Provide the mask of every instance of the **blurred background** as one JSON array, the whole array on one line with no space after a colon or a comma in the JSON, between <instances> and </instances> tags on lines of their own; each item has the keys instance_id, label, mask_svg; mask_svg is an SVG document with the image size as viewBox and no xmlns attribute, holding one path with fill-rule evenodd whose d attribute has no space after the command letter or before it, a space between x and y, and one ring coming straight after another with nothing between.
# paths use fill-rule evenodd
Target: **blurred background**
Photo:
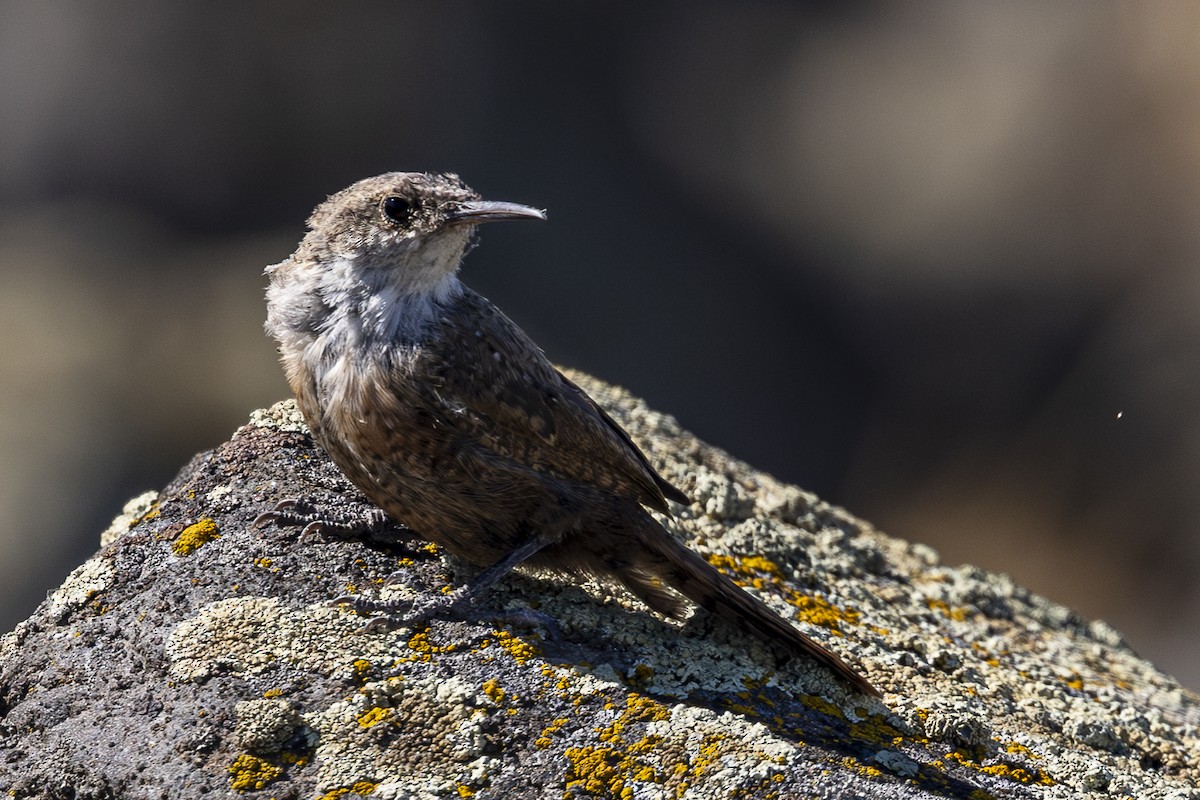
<instances>
[{"instance_id":1,"label":"blurred background","mask_svg":"<svg viewBox=\"0 0 1200 800\"><path fill-rule=\"evenodd\" d=\"M553 358L629 388L706 439L871 521L888 533L935 546L946 562L985 566L1122 630L1134 648L1194 688L1200 686L1200 490L1200 5L1030 2L675 3L436 2L143 4L8 0L0 8L0 630L8 630L97 546L97 536L131 495L164 486L194 453L222 443L252 410L287 396L271 342L262 334L264 267L289 255L314 204L356 179L389 170L455 170L486 197L549 208L549 224L489 227L465 268L466 281L514 317Z\"/></svg>"}]
</instances>

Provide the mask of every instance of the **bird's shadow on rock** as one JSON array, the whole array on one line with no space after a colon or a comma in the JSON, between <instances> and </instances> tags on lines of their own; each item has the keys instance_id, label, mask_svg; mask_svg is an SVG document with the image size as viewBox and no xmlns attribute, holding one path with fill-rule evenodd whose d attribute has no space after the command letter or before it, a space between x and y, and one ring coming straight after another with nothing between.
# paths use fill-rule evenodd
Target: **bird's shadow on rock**
<instances>
[{"instance_id":1,"label":"bird's shadow on rock","mask_svg":"<svg viewBox=\"0 0 1200 800\"><path fill-rule=\"evenodd\" d=\"M643 685L634 677L621 677L627 687L669 707L680 703L721 714L730 712L752 723L759 723L780 739L826 752L835 760L846 759L867 769L876 770L929 793L947 797L991 797L986 787L961 774L952 774L931 751L928 742L916 740L895 725L881 701L865 697L850 717L842 708L819 695L805 693L777 685L748 685L745 691L732 692L706 688L702 685L683 696L655 692L652 686ZM609 641L603 633L584 639L576 628L574 636L559 641L545 640L540 643L541 658L566 667L584 664L609 664L618 676L637 676L637 664L643 662L646 655ZM698 635L694 619L682 627L647 612L635 612L614 604L613 614L639 614L639 623L650 628L646 638L670 648ZM596 603L595 597L579 587L558 587L557 592L571 602ZM724 622L703 620L698 625L705 628L722 626ZM756 648L763 658L771 659L767 648ZM521 575L518 580L538 580ZM771 662L768 672L777 666Z\"/></svg>"}]
</instances>

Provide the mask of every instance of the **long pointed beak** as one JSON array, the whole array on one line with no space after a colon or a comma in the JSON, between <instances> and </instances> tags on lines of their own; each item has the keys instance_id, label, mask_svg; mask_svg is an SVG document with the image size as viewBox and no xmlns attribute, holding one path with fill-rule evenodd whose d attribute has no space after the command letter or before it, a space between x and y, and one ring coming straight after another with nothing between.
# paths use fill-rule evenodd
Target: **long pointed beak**
<instances>
[{"instance_id":1,"label":"long pointed beak","mask_svg":"<svg viewBox=\"0 0 1200 800\"><path fill-rule=\"evenodd\" d=\"M479 201L462 202L456 210L449 213L445 221L450 224L467 224L472 225L485 222L526 219L534 219L543 220L547 219L545 211L528 206L509 202Z\"/></svg>"}]
</instances>

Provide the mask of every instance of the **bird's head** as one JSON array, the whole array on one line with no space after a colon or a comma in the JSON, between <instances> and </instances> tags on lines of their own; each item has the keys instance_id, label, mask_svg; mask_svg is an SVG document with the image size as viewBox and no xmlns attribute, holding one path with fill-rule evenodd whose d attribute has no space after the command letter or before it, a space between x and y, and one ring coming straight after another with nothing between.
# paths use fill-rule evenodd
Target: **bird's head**
<instances>
[{"instance_id":1,"label":"bird's head","mask_svg":"<svg viewBox=\"0 0 1200 800\"><path fill-rule=\"evenodd\" d=\"M301 342L321 330L361 331L383 339L419 332L432 316L435 303L451 300L463 291L455 273L479 223L504 220L545 219L544 211L513 203L484 201L454 174L394 173L364 179L333 195L315 209L308 221L308 232L291 258L268 268L268 331L282 341L296 335Z\"/></svg>"},{"instance_id":2,"label":"bird's head","mask_svg":"<svg viewBox=\"0 0 1200 800\"><path fill-rule=\"evenodd\" d=\"M525 219L545 219L545 212L515 203L484 201L455 174L413 173L389 173L357 182L319 205L308 221L309 232L301 246L321 251L322 260L349 259L358 271L391 272L390 278L417 291L440 284L445 277L454 273L473 238L475 227L482 222Z\"/></svg>"}]
</instances>

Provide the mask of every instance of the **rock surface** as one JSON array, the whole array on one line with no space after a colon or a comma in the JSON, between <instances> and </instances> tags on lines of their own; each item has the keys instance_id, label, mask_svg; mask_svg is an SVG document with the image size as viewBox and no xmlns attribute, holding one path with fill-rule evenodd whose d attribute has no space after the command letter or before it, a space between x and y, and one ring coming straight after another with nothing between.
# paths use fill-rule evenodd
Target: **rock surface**
<instances>
[{"instance_id":1,"label":"rock surface","mask_svg":"<svg viewBox=\"0 0 1200 800\"><path fill-rule=\"evenodd\" d=\"M615 589L514 574L492 592L482 621L440 620L416 630L362 631L363 619L328 601L351 591L373 596L445 590L470 574L398 529L366 541L250 523L282 498L301 496L323 510L362 512L365 503L311 442L290 401L256 414L229 442L194 459L165 491L136 497L105 534L103 547L0 643L0 791L17 798L313 797L434 798L1152 797L1200 799L1200 700L1131 652L1115 631L1017 587L1006 576L939 564L933 551L887 537L846 513L706 446L623 391L573 374L627 428L668 478L694 498L669 526L722 569L864 671L885 694L883 703L850 693L814 663L780 666L762 644L699 613L682 625L660 619ZM533 608L560 621L562 639L505 620L504 612ZM382 586L393 570L405 573L405 586Z\"/></svg>"}]
</instances>

